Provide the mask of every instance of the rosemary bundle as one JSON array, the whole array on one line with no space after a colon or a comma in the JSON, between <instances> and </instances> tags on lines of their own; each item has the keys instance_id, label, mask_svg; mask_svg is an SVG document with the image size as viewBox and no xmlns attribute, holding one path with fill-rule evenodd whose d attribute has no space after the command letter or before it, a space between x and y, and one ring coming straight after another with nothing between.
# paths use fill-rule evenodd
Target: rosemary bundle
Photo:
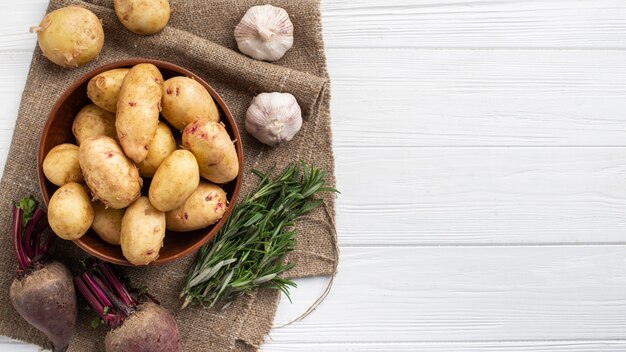
<instances>
[{"instance_id":1,"label":"rosemary bundle","mask_svg":"<svg viewBox=\"0 0 626 352\"><path fill-rule=\"evenodd\" d=\"M322 201L314 196L319 192L336 192L335 188L327 187L324 180L325 172L303 163L301 167L297 165L288 165L280 176L272 178L273 168L265 173L256 170L252 170L261 180L257 190L238 203L229 217L214 239L200 249L181 294L184 299L183 308L193 302L213 306L219 301L230 301L237 296L252 289L260 287L279 289L289 297L289 287L296 287L293 281L280 277L280 274L292 268L293 264L285 263L285 256L294 249L295 241L294 221L299 217L322 205Z\"/></svg>"}]
</instances>

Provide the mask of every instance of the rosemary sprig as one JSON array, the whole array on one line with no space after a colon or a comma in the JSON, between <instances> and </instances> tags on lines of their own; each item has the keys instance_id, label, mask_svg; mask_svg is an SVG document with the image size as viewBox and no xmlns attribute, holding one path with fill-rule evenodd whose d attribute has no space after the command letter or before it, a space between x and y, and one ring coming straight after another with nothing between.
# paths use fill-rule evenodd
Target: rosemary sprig
<instances>
[{"instance_id":1,"label":"rosemary sprig","mask_svg":"<svg viewBox=\"0 0 626 352\"><path fill-rule=\"evenodd\" d=\"M213 240L201 247L193 265L181 294L184 299L183 308L193 302L213 306L219 301L228 301L249 290L260 287L279 289L289 297L289 287L296 287L293 281L279 276L294 266L284 261L286 255L293 250L295 243L294 219L320 206L323 202L314 196L320 192L337 192L334 188L325 186L325 171L302 163L301 167L297 165L289 165L278 178L271 178L274 168L265 173L256 170L252 171L261 179L257 190L238 203L224 225Z\"/></svg>"}]
</instances>

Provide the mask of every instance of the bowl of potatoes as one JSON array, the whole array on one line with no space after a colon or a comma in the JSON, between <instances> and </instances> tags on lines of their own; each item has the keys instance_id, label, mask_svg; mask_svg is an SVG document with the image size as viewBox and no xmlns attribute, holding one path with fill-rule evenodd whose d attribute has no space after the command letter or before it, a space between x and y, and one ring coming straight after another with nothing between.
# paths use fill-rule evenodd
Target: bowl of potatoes
<instances>
[{"instance_id":1,"label":"bowl of potatoes","mask_svg":"<svg viewBox=\"0 0 626 352\"><path fill-rule=\"evenodd\" d=\"M194 252L215 236L232 211L242 183L243 153L239 132L229 109L216 91L200 77L182 67L162 61L146 59L129 59L105 65L86 74L68 88L52 108L41 135L38 154L38 175L43 200L47 205L49 226L62 239L71 240L86 252L105 261L121 265L158 265L178 259Z\"/></svg>"}]
</instances>

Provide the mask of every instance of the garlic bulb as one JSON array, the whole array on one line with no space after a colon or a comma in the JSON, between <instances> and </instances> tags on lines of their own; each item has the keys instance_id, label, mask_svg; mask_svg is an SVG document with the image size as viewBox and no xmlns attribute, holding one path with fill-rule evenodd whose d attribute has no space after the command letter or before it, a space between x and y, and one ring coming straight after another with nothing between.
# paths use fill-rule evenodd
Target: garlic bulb
<instances>
[{"instance_id":1,"label":"garlic bulb","mask_svg":"<svg viewBox=\"0 0 626 352\"><path fill-rule=\"evenodd\" d=\"M293 25L287 12L281 8L268 5L256 6L249 9L235 28L234 35L238 45L239 50L243 53L255 59L269 61L275 61L279 59L292 47L293 41Z\"/></svg>"},{"instance_id":2,"label":"garlic bulb","mask_svg":"<svg viewBox=\"0 0 626 352\"><path fill-rule=\"evenodd\" d=\"M270 146L274 146L290 140L300 130L302 123L301 110L293 94L273 92L275 93L261 93L254 98L246 114L245 126L247 131L261 142Z\"/></svg>"}]
</instances>

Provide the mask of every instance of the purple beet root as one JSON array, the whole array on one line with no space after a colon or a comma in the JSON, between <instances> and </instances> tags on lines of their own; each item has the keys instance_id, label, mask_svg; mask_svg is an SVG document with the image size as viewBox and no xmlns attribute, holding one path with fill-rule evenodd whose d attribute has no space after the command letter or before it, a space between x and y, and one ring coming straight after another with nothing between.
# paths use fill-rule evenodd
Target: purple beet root
<instances>
[{"instance_id":1,"label":"purple beet root","mask_svg":"<svg viewBox=\"0 0 626 352\"><path fill-rule=\"evenodd\" d=\"M105 338L105 350L108 352L135 352L182 351L182 347L177 326L175 321L168 311L159 305L149 302L147 302L138 306L136 312L126 319L122 325L108 333Z\"/></svg>"},{"instance_id":2,"label":"purple beet root","mask_svg":"<svg viewBox=\"0 0 626 352\"><path fill-rule=\"evenodd\" d=\"M105 352L179 352L183 350L177 325L174 319L166 309L160 306L154 297L145 293L131 295L118 276L110 266L103 262L96 262L86 272L74 278L76 287L94 311L98 313L100 320L111 329L105 337Z\"/></svg>"},{"instance_id":3,"label":"purple beet root","mask_svg":"<svg viewBox=\"0 0 626 352\"><path fill-rule=\"evenodd\" d=\"M43 211L37 207L35 201L29 197L24 197L13 210L12 238L18 262L18 268L16 278L10 287L10 299L17 312L30 324L45 334L52 343L54 351L66 351L76 321L77 311L76 296L71 273L63 264L51 260L47 253L50 245L56 236L51 233L44 235L48 227L47 219Z\"/></svg>"},{"instance_id":4,"label":"purple beet root","mask_svg":"<svg viewBox=\"0 0 626 352\"><path fill-rule=\"evenodd\" d=\"M53 344L55 351L64 351L69 343L76 320L76 299L71 272L63 265L54 261L43 265L43 267L21 278L15 279L10 288L10 296L12 304L19 314L29 323L44 333Z\"/></svg>"}]
</instances>

